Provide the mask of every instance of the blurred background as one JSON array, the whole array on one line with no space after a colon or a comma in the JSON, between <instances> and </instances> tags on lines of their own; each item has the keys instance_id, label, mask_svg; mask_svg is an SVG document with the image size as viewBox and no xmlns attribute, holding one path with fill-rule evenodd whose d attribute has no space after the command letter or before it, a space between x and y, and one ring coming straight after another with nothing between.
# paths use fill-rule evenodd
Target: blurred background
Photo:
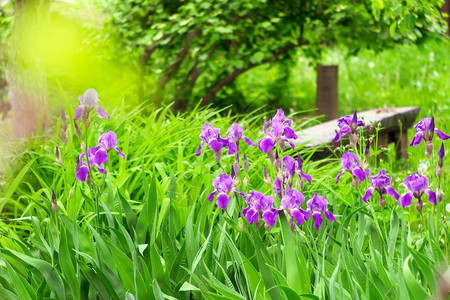
<instances>
[{"instance_id":1,"label":"blurred background","mask_svg":"<svg viewBox=\"0 0 450 300\"><path fill-rule=\"evenodd\" d=\"M370 0L363 1L221 0L204 1L198 0L146 0L142 1L114 0L96 1L0 0L0 115L3 120L1 138L6 140L12 131L18 138L40 130L58 118L62 107L69 111L78 105L77 97L89 88L97 89L102 107L109 109L121 105L126 111L142 104L148 109L170 104L175 111L190 110L197 105L230 106L232 111L243 113L258 109L269 110L280 107L290 111L305 111L310 115L316 115L318 85L337 90L335 95L325 93L326 101L331 96L338 104L337 115L347 114L355 108L359 110L388 106L425 105L432 111L450 112L450 50L448 38L449 26L446 22L450 8L450 3L442 0L420 1ZM318 77L317 70L322 65L335 67L336 72Z\"/></svg>"}]
</instances>

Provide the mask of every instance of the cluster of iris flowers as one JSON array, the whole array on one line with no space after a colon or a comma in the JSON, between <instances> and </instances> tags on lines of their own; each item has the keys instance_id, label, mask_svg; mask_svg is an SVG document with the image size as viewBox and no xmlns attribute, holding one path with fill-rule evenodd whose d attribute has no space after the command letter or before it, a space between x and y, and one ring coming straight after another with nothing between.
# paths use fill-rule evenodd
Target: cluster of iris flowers
<instances>
[{"instance_id":1,"label":"cluster of iris flowers","mask_svg":"<svg viewBox=\"0 0 450 300\"><path fill-rule=\"evenodd\" d=\"M300 155L295 159L287 155L280 157L276 145L283 151L287 142L293 149L296 146L291 142L298 137L291 127L293 122L285 116L283 110L279 109L274 117L263 125L264 137L257 142L259 150L266 154L277 171L275 179L271 179L265 166L263 168L264 182L273 187L274 195L265 195L261 192L252 190L248 195L236 188L239 183L237 176L239 172L239 142L242 138L250 147L256 145L243 135L243 128L235 122L228 130L225 138L220 136L220 130L207 123L204 124L200 135L201 141L196 155L200 156L203 145L208 145L214 153L215 160L220 161L222 148L228 148L228 154L235 154L236 159L229 176L225 173L220 174L213 182L214 189L206 199L211 202L216 195L216 203L221 209L226 210L232 194L238 194L244 199L246 206L241 213L250 224L254 224L259 228L263 220L265 228L269 231L275 225L278 215L283 211L290 217L289 222L293 232L297 223L299 225L313 217L314 225L318 233L324 217L330 221L336 221L335 217L328 209L328 201L322 196L315 193L306 203L306 207L302 207L305 197L302 192L305 182L311 183L311 176L303 172L303 163ZM343 153L341 160L342 170L335 176L337 185L342 174L349 173L352 178L352 183L355 188L359 188L359 184L369 178L370 185L360 200L367 202L377 192L381 209L385 207L387 195L396 199L403 208L410 206L413 197L417 198L416 209L422 214L423 198L426 193L429 202L435 205L442 200L442 194L429 189L429 179L424 175L416 172L406 177L403 182L405 193L401 196L391 185L393 180L386 174L386 170L382 169L374 176L370 176L370 170L368 166L368 158L370 154L370 143L373 139L368 139L364 148L364 156L367 163L360 163L364 158L360 158L357 154L359 138L359 127L364 127L364 122L358 119L356 109L353 115L345 116L337 120L339 129L332 142L337 142L347 133L350 137L350 151ZM435 127L434 118L424 118L415 127L416 134L411 142L411 146L418 146L423 139L426 144L425 156L430 157L432 150L432 140L435 132L441 140L446 140L450 137ZM441 176L444 157L444 144L442 143L438 156L438 163L435 171L439 180ZM248 172L248 163L247 158L244 154L244 169ZM279 208L275 207L274 197L278 197L280 201ZM297 179L296 189L292 188L295 179ZM244 178L244 187L247 183L247 177Z\"/></svg>"},{"instance_id":2,"label":"cluster of iris flowers","mask_svg":"<svg viewBox=\"0 0 450 300\"><path fill-rule=\"evenodd\" d=\"M75 169L75 176L77 180L90 182L91 180L89 170L96 167L100 174L106 174L105 166L108 164L108 152L113 149L118 152L120 157L125 158L125 156L117 146L117 135L111 131L107 131L98 138L98 145L87 149L84 143L82 142L83 153L78 156ZM81 131L76 121L81 119L85 126L86 130L90 127L90 122L89 117L95 109L101 118L109 118L109 115L97 104L99 103L98 94L94 89L88 89L84 94L78 98L80 103L79 107L75 110L74 122L76 130L76 134L81 140Z\"/></svg>"},{"instance_id":3,"label":"cluster of iris flowers","mask_svg":"<svg viewBox=\"0 0 450 300\"><path fill-rule=\"evenodd\" d=\"M429 180L426 176L416 172L406 177L403 182L406 191L401 197L391 185L392 179L386 175L386 171L382 168L379 173L369 178L371 185L362 197L364 203L373 196L373 192L377 191L381 208L383 209L386 202L384 198L386 194L396 199L403 208L410 206L414 196L417 200L416 207L420 214L422 213L423 203L423 194L428 194L428 201L432 204L437 205L438 201L442 201L442 194L438 195L436 192L429 189ZM449 139L450 137L435 127L434 117L430 118L424 118L414 126L416 134L411 142L410 146L416 146L420 145L421 141L425 139L426 147L425 154L430 159L433 147L432 140L435 133L440 139L445 140ZM365 166L361 164L358 155L352 152L345 152L341 158L342 171L336 176L336 185L341 175L346 172L352 175L352 183L357 189L359 183L370 177L370 170L367 163ZM338 126L340 129L333 141L337 142L343 135L349 133L352 147L356 149L357 138L355 138L358 134L357 128L365 125L362 121L358 121L356 111L356 109L352 117L348 116L338 119ZM444 145L443 142L438 153L438 161L436 173L439 180L441 176L444 157ZM365 149L369 148L367 143Z\"/></svg>"},{"instance_id":4,"label":"cluster of iris flowers","mask_svg":"<svg viewBox=\"0 0 450 300\"><path fill-rule=\"evenodd\" d=\"M235 154L237 160L232 167L229 177L225 172L213 180L214 189L207 198L210 202L216 197L216 203L221 209L226 210L232 194L238 194L244 199L246 206L242 211L242 215L250 223L260 228L262 219L267 230L274 226L280 212L284 211L289 217L291 228L294 232L296 224L300 225L312 217L314 221L314 226L318 232L323 220L322 216L331 221L337 220L328 209L328 201L322 196L315 193L306 203L306 207L302 208L302 204L306 200L302 192L305 182L312 182L311 176L303 172L303 163L300 155L295 159L287 155L281 158L276 149L277 143L282 151L286 147L286 143L295 148L292 142L297 136L291 126L293 121L285 116L283 110L279 109L274 117L263 125L264 136L257 144L260 151L266 154L277 171L275 178L271 179L265 167L263 171L265 183L273 187L274 195L266 195L258 191L251 190L247 195L236 188L240 181L236 178L239 172L239 154L240 150L239 143L242 138L250 146L256 145L243 135L243 128L235 122L228 130L225 138L220 136L220 130L207 123L203 125L200 137L201 141L196 156L200 155L203 146L208 145L214 153L215 160L220 160L222 148L228 148L228 154ZM248 172L248 162L245 154L243 164L246 172ZM274 194L280 201L280 207L275 207ZM296 179L296 185L298 190L293 188ZM244 178L244 186L247 183Z\"/></svg>"}]
</instances>

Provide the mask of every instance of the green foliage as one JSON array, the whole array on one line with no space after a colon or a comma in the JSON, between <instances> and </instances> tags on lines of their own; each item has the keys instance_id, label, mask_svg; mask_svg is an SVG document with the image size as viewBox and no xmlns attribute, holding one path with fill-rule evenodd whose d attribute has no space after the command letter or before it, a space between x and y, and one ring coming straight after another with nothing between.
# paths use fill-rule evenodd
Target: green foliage
<instances>
[{"instance_id":1,"label":"green foliage","mask_svg":"<svg viewBox=\"0 0 450 300\"><path fill-rule=\"evenodd\" d=\"M269 234L262 228L258 231L235 213L243 199L232 197L228 215L206 200L211 188L212 178L225 171L234 157L223 155L221 166L213 161L211 152L205 149L200 157L193 156L199 143L198 135L203 121L225 130L234 118L221 116L217 110L202 110L175 116L167 107L153 112L146 118L139 115L140 108L126 114L118 110L111 114L112 118L104 123L92 121L88 143L93 143L104 130L115 130L119 138L119 146L127 156L126 160L111 154L104 190L100 197L100 224L97 224L92 195L86 184L76 181L74 176L75 160L80 151L78 140L73 135L64 147L56 134L46 142L38 138L40 146L23 153L22 159L26 166L15 181L10 181L0 201L3 207L0 246L0 293L7 299L39 299L47 297L62 299L98 298L103 299L171 299L190 298L223 299L283 299L428 298L435 293L437 271L448 255L447 238L444 232L446 220L439 218L443 208L424 207L424 219L420 221L415 210L400 210L395 201L388 202L383 212L375 203L375 214L366 206L359 206L361 194L345 182L336 186L333 178L340 168L335 159L319 162L305 161L305 172L313 176L313 183L304 190L305 196L317 191L329 199L338 222L325 224L318 236L309 222L291 232L287 221L283 216ZM242 145L250 164L249 185L244 191L256 190L270 192L271 188L263 184L261 170L267 159L257 148ZM265 115L257 113L239 120L252 140L258 139ZM381 166L396 176L403 176L405 170L392 168L386 161ZM55 215L51 209L51 189L57 194L58 211ZM62 166L55 162L53 151L55 144L61 148ZM296 129L306 126L310 120L303 122L296 119ZM101 175L94 172L93 180L101 183ZM425 231L417 232L421 221ZM415 167L419 160L413 159L410 163ZM448 186L445 181L441 187L445 191ZM394 150L386 154L393 157Z\"/></svg>"},{"instance_id":2,"label":"green foliage","mask_svg":"<svg viewBox=\"0 0 450 300\"><path fill-rule=\"evenodd\" d=\"M321 61L324 50L331 45L344 45L351 56L362 49L372 49L380 51L400 43L420 43L427 37L440 37L445 29L439 11L440 1L353 1L233 1L219 0L207 2L201 1L147 1L133 2L117 0L105 10L111 14L111 28L125 46L127 55L139 56L142 64L140 93L141 99L153 99L158 105L163 101L175 101L176 108L183 108L188 105L193 106L202 98L202 104L209 103L217 94L216 105L229 98L224 88L233 89L233 81L240 75L257 66L268 63L272 65L287 61L292 64L298 53L294 49L299 48L302 55L310 59L314 64ZM157 79L156 88L152 84L147 90L145 78L149 76Z\"/></svg>"}]
</instances>

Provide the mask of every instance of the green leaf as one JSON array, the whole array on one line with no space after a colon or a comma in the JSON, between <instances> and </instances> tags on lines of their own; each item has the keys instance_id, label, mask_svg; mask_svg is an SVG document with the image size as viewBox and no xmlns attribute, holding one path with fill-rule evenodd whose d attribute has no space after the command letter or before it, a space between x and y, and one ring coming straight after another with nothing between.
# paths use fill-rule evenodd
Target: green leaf
<instances>
[{"instance_id":1,"label":"green leaf","mask_svg":"<svg viewBox=\"0 0 450 300\"><path fill-rule=\"evenodd\" d=\"M435 289L435 283L437 279L436 278L435 274L437 274L435 267L435 263L429 259L424 255L416 250L410 247L408 247L409 250L411 254L414 259L413 261L414 261L423 275L427 284L428 284L430 290L434 291Z\"/></svg>"},{"instance_id":2,"label":"green leaf","mask_svg":"<svg viewBox=\"0 0 450 300\"><path fill-rule=\"evenodd\" d=\"M264 58L264 53L259 51L259 52L254 53L250 58L250 62L254 64L260 63Z\"/></svg>"},{"instance_id":3,"label":"green leaf","mask_svg":"<svg viewBox=\"0 0 450 300\"><path fill-rule=\"evenodd\" d=\"M36 259L15 251L13 250L3 250L3 253L9 255L14 258L19 259L33 267L43 275L50 289L55 292L59 299L66 299L66 293L65 288L63 282L61 278L54 268L48 263L42 260Z\"/></svg>"},{"instance_id":4,"label":"green leaf","mask_svg":"<svg viewBox=\"0 0 450 300\"><path fill-rule=\"evenodd\" d=\"M403 264L403 274L405 281L406 284L410 294L411 299L418 299L416 300L425 299L429 299L430 297L424 289L417 281L414 276L410 268L409 263L409 262L412 257L410 254L406 259Z\"/></svg>"},{"instance_id":5,"label":"green leaf","mask_svg":"<svg viewBox=\"0 0 450 300\"><path fill-rule=\"evenodd\" d=\"M270 269L266 264L264 256L268 257L267 249L264 246L258 234L253 226L251 226L249 231L250 231L255 246L255 250L259 268L260 273L263 279L267 290L273 300L281 299L280 291L276 288L272 273Z\"/></svg>"},{"instance_id":6,"label":"green leaf","mask_svg":"<svg viewBox=\"0 0 450 300\"><path fill-rule=\"evenodd\" d=\"M281 285L277 287L280 289L281 289L289 300L300 300L302 299L296 291L289 287L287 286Z\"/></svg>"},{"instance_id":7,"label":"green leaf","mask_svg":"<svg viewBox=\"0 0 450 300\"><path fill-rule=\"evenodd\" d=\"M0 287L0 299L7 300L21 300L24 298L21 298L16 295L12 292L2 287Z\"/></svg>"},{"instance_id":8,"label":"green leaf","mask_svg":"<svg viewBox=\"0 0 450 300\"><path fill-rule=\"evenodd\" d=\"M61 237L61 241L59 247L59 262L61 266L61 270L64 276L67 281L69 286L73 293L78 300L80 297L80 286L76 275L74 266L69 251L67 238L66 231L62 226L60 235Z\"/></svg>"},{"instance_id":9,"label":"green leaf","mask_svg":"<svg viewBox=\"0 0 450 300\"><path fill-rule=\"evenodd\" d=\"M158 215L158 219L156 229L156 238L158 238L159 233L162 222L165 216L168 211L169 205L171 204L171 200L168 198L164 198L161 205L160 211Z\"/></svg>"},{"instance_id":10,"label":"green leaf","mask_svg":"<svg viewBox=\"0 0 450 300\"><path fill-rule=\"evenodd\" d=\"M284 213L280 213L279 216L281 223L283 240L284 242L284 251L283 256L286 269L286 274L288 285L290 288L294 290L298 293L306 293L310 292L310 280L308 271L306 268L306 264L304 256L302 251L297 245L294 239L293 233L290 228L289 221Z\"/></svg>"},{"instance_id":11,"label":"green leaf","mask_svg":"<svg viewBox=\"0 0 450 300\"><path fill-rule=\"evenodd\" d=\"M393 208L391 215L390 222L390 228L388 240L388 252L390 257L392 258L394 257L395 249L396 244L399 231L399 219Z\"/></svg>"},{"instance_id":12,"label":"green leaf","mask_svg":"<svg viewBox=\"0 0 450 300\"><path fill-rule=\"evenodd\" d=\"M188 282L184 282L180 289L178 290L181 291L199 291L201 290L190 283Z\"/></svg>"},{"instance_id":13,"label":"green leaf","mask_svg":"<svg viewBox=\"0 0 450 300\"><path fill-rule=\"evenodd\" d=\"M15 177L13 181L9 187L4 195L4 197L6 200L10 199L10 198L15 191L19 184L21 183L24 176L28 171L29 169L38 157L39 156L36 156L28 162Z\"/></svg>"},{"instance_id":14,"label":"green leaf","mask_svg":"<svg viewBox=\"0 0 450 300\"><path fill-rule=\"evenodd\" d=\"M31 296L30 291L32 292L33 290L29 284L26 280L22 281L19 276L22 276L13 269L13 268L8 262L6 259L5 262L7 269L8 273L10 276L12 283L21 299L25 300L35 298Z\"/></svg>"},{"instance_id":15,"label":"green leaf","mask_svg":"<svg viewBox=\"0 0 450 300\"><path fill-rule=\"evenodd\" d=\"M147 236L147 232L151 234L150 240L154 241L155 230L154 225L156 225L157 210L158 204L157 200L156 179L155 170L153 173L151 181L150 188L146 188L147 183L145 173L144 166L142 166L143 170L142 172L144 188L145 192L144 198L145 200L143 208L137 222L136 232L138 237L138 244L144 244Z\"/></svg>"},{"instance_id":16,"label":"green leaf","mask_svg":"<svg viewBox=\"0 0 450 300\"><path fill-rule=\"evenodd\" d=\"M397 22L394 22L390 25L389 30L390 36L392 37L394 36L397 24Z\"/></svg>"}]
</instances>

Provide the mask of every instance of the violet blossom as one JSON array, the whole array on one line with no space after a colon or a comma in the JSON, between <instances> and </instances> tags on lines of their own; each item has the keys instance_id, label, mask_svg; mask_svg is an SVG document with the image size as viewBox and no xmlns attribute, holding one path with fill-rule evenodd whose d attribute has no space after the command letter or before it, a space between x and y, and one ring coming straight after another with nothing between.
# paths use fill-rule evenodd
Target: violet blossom
<instances>
[{"instance_id":1,"label":"violet blossom","mask_svg":"<svg viewBox=\"0 0 450 300\"><path fill-rule=\"evenodd\" d=\"M392 181L390 177L386 176L386 172L383 168L379 173L374 176L370 177L371 186L366 192L362 199L365 203L366 201L373 196L373 191L376 190L379 195L379 200L381 208L383 209L385 205L385 200L382 195L388 194L398 200L399 196L398 194L390 185Z\"/></svg>"},{"instance_id":2,"label":"violet blossom","mask_svg":"<svg viewBox=\"0 0 450 300\"><path fill-rule=\"evenodd\" d=\"M438 153L438 161L436 169L436 174L438 178L439 181L442 175L442 169L444 161L445 151L444 147L444 143L442 143L440 149Z\"/></svg>"},{"instance_id":3,"label":"violet blossom","mask_svg":"<svg viewBox=\"0 0 450 300\"><path fill-rule=\"evenodd\" d=\"M437 205L436 193L428 188L429 184L429 181L427 177L417 172L407 176L404 180L404 184L408 191L402 196L398 200L400 205L404 208L410 206L412 201L413 196L418 199L416 207L420 214L422 213L423 203L422 197L425 192L428 196L428 201L433 204ZM439 203L442 199L442 194L439 198Z\"/></svg>"},{"instance_id":4,"label":"violet blossom","mask_svg":"<svg viewBox=\"0 0 450 300\"><path fill-rule=\"evenodd\" d=\"M209 124L205 122L202 127L202 131L199 136L202 141L201 142L195 154L196 156L200 156L202 147L206 144L213 150L215 159L220 163L221 152L222 148L228 146L228 140L220 137L220 129L216 128Z\"/></svg>"},{"instance_id":5,"label":"violet blossom","mask_svg":"<svg viewBox=\"0 0 450 300\"><path fill-rule=\"evenodd\" d=\"M301 208L301 204L305 199L304 195L300 192L295 190L288 190L285 194L281 200L281 204L280 211L284 209L290 216L289 224L292 231L293 232L295 228L295 224L294 217L297 222L298 226L302 224L304 220L308 220L311 215L311 211L306 211Z\"/></svg>"},{"instance_id":6,"label":"violet blossom","mask_svg":"<svg viewBox=\"0 0 450 300\"><path fill-rule=\"evenodd\" d=\"M94 160L97 165L100 165L107 162L108 158L108 152L113 149L118 152L119 156L125 159L125 156L117 146L117 136L114 132L110 131L107 131L107 132L101 135L98 140L98 146L92 149L96 149L95 154L95 160Z\"/></svg>"},{"instance_id":7,"label":"violet blossom","mask_svg":"<svg viewBox=\"0 0 450 300\"><path fill-rule=\"evenodd\" d=\"M246 196L246 200L247 207L242 210L243 215L250 224L255 224L259 230L260 225L259 216L262 215L262 219L265 223L265 227L267 231L270 231L270 228L275 225L276 219L278 215L278 210L274 208L274 201L272 196L266 196L262 193L256 191L252 191L249 195Z\"/></svg>"},{"instance_id":8,"label":"violet blossom","mask_svg":"<svg viewBox=\"0 0 450 300\"><path fill-rule=\"evenodd\" d=\"M87 176L89 172L89 166L90 164L90 168L97 167L98 171L103 174L106 174L106 170L101 166L108 163L108 152L113 149L118 152L119 156L125 159L125 156L120 150L117 146L117 136L113 131L108 131L101 135L98 140L98 146L90 148L87 150L89 160L89 164L87 163L86 158L86 153L82 153L77 159L76 167L75 171L76 178L81 181L85 181Z\"/></svg>"},{"instance_id":9,"label":"violet blossom","mask_svg":"<svg viewBox=\"0 0 450 300\"><path fill-rule=\"evenodd\" d=\"M334 142L338 142L344 134L350 134L350 144L355 147L358 140L357 133L357 128L363 126L364 126L364 122L360 120L357 119L357 114L355 109L353 116L349 115L342 117L337 120L338 124L337 124L340 129L339 130L336 134L336 136L331 140Z\"/></svg>"},{"instance_id":10,"label":"violet blossom","mask_svg":"<svg viewBox=\"0 0 450 300\"><path fill-rule=\"evenodd\" d=\"M76 109L75 113L74 120L77 120L82 117L84 122L88 122L88 118L93 109L95 108L99 116L103 118L109 118L109 116L98 104L99 100L97 91L91 88L84 92L84 96L79 96L78 99L81 105Z\"/></svg>"},{"instance_id":11,"label":"violet blossom","mask_svg":"<svg viewBox=\"0 0 450 300\"><path fill-rule=\"evenodd\" d=\"M274 153L273 149L277 143L280 144L280 148L283 150L285 146L285 142L289 143L294 150L295 146L289 139L297 139L298 137L290 126L292 125L292 120L285 117L282 109L278 109L276 114L273 119L266 122L263 127L264 134L264 138L258 142L258 147L262 152L267 153L272 161L274 160ZM267 128L270 124L270 128L268 131Z\"/></svg>"},{"instance_id":12,"label":"violet blossom","mask_svg":"<svg viewBox=\"0 0 450 300\"><path fill-rule=\"evenodd\" d=\"M98 150L97 146L92 148L87 149L89 164L86 160L86 153L83 153L78 156L75 168L75 175L76 179L83 182L87 180L86 179L90 180L89 173L89 166L91 169L96 166L98 170L101 174L106 174L106 170L100 165L102 164L97 164L95 160L95 154Z\"/></svg>"},{"instance_id":13,"label":"violet blossom","mask_svg":"<svg viewBox=\"0 0 450 300\"><path fill-rule=\"evenodd\" d=\"M237 123L233 123L231 127L228 130L226 134L228 141L228 154L232 154L236 152L239 152L240 149L239 144L240 139L242 139L250 146L255 146L255 144L246 137L243 134L243 128Z\"/></svg>"},{"instance_id":14,"label":"violet blossom","mask_svg":"<svg viewBox=\"0 0 450 300\"><path fill-rule=\"evenodd\" d=\"M315 192L314 197L307 201L307 206L309 210L309 213L311 213L314 220L314 226L316 229L318 235L319 233L320 227L323 221L322 214L323 213L328 220L333 222L337 221L335 217L328 209L328 202L324 197L319 195Z\"/></svg>"},{"instance_id":15,"label":"violet blossom","mask_svg":"<svg viewBox=\"0 0 450 300\"><path fill-rule=\"evenodd\" d=\"M292 186L292 185L295 174L298 174L300 178L300 184L302 190L304 186L304 180L307 180L310 184L312 180L312 179L310 175L303 173L303 163L300 155L298 155L297 160L287 155L283 157L284 171L284 172L287 177L287 183L288 191Z\"/></svg>"},{"instance_id":16,"label":"violet blossom","mask_svg":"<svg viewBox=\"0 0 450 300\"><path fill-rule=\"evenodd\" d=\"M233 178L223 173L218 176L218 177L214 179L212 183L214 188L213 193L212 191L206 199L211 202L213 199L215 194L218 194L216 203L221 209L226 210L228 204L230 200L229 193L237 193L245 197L244 193L239 191L234 188L234 184Z\"/></svg>"},{"instance_id":17,"label":"violet blossom","mask_svg":"<svg viewBox=\"0 0 450 300\"><path fill-rule=\"evenodd\" d=\"M425 153L428 158L430 158L432 151L433 146L432 141L435 133L442 140L446 140L450 138L450 136L445 134L440 130L435 127L434 117L427 117L418 122L414 127L416 133L409 145L414 147L420 145L423 139L425 140L426 148Z\"/></svg>"},{"instance_id":18,"label":"violet blossom","mask_svg":"<svg viewBox=\"0 0 450 300\"><path fill-rule=\"evenodd\" d=\"M353 153L349 152L345 152L341 158L341 164L343 168L338 174L336 178L336 184L338 184L339 179L342 174L347 171L348 172L353 175L353 182L352 180L353 185L357 188L359 184L359 181L364 181L366 177L368 177L370 173L370 171L368 168L366 172L361 168L360 162L357 155Z\"/></svg>"}]
</instances>

